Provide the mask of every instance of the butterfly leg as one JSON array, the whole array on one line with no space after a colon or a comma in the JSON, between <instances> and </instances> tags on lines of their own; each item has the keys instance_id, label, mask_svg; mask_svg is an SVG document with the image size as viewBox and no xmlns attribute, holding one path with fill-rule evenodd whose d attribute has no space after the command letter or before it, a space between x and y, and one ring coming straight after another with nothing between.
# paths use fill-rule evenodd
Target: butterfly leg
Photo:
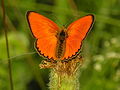
<instances>
[{"instance_id":1,"label":"butterfly leg","mask_svg":"<svg viewBox=\"0 0 120 90\"><path fill-rule=\"evenodd\" d=\"M46 59L48 60L43 60L39 65L39 66L41 69L44 68L54 68L56 65L56 61L51 59Z\"/></svg>"},{"instance_id":2,"label":"butterfly leg","mask_svg":"<svg viewBox=\"0 0 120 90\"><path fill-rule=\"evenodd\" d=\"M83 59L82 56L78 55L75 59L75 63L79 65L76 65L76 67L73 73L73 74L77 72L77 71L80 67L80 65L81 67L83 63Z\"/></svg>"}]
</instances>

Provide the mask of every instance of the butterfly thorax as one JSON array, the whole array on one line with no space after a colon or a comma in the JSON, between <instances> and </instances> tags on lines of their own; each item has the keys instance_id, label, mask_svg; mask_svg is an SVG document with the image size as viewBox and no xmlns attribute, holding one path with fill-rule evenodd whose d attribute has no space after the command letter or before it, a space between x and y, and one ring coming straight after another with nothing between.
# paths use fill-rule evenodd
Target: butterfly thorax
<instances>
[{"instance_id":1,"label":"butterfly thorax","mask_svg":"<svg viewBox=\"0 0 120 90\"><path fill-rule=\"evenodd\" d=\"M61 59L64 55L65 47L66 45L65 44L67 36L66 30L64 29L62 29L57 35L57 39L58 39L57 44L56 48L57 46L56 51L56 58Z\"/></svg>"}]
</instances>

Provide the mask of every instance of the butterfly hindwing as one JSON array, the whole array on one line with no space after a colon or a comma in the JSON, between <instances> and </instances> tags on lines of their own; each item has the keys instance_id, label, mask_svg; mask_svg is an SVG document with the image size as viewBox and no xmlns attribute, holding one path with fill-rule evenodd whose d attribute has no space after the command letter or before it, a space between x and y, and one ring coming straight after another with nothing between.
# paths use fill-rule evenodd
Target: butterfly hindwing
<instances>
[{"instance_id":1,"label":"butterfly hindwing","mask_svg":"<svg viewBox=\"0 0 120 90\"><path fill-rule=\"evenodd\" d=\"M59 27L54 22L47 18L35 12L30 11L27 13L27 17L30 28L33 35L37 40L36 43L36 47L39 53L45 55L43 56L50 58L48 59L52 58L55 58L55 52L57 41L56 35L59 29Z\"/></svg>"}]
</instances>

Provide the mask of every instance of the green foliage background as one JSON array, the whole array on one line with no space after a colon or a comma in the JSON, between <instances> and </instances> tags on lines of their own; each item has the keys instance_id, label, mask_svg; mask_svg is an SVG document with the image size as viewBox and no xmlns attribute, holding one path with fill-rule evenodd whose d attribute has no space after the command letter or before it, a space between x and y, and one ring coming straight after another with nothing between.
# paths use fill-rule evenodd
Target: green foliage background
<instances>
[{"instance_id":1,"label":"green foliage background","mask_svg":"<svg viewBox=\"0 0 120 90\"><path fill-rule=\"evenodd\" d=\"M120 0L5 0L6 19L7 25L9 45L11 59L12 65L12 73L14 85L15 90L48 90L47 85L49 81L49 70L47 69L39 69L39 64L43 58L39 56L36 52L34 48L34 43L33 43L35 40L31 34L31 33L28 26L26 18L26 12L30 10L31 11L35 11L49 18L55 22L60 26L64 25L68 25L73 21L77 19L82 16L84 16L88 14L94 14L95 16L95 21L93 29L91 31L87 37L84 41L82 48L82 55L84 56L85 60L83 66L81 67L80 78L79 77L80 85L80 89L83 90L120 90ZM6 51L6 46L5 42L4 29L2 23L3 14L2 13L2 7L0 4L0 90L10 90L9 83L8 67Z\"/></svg>"}]
</instances>

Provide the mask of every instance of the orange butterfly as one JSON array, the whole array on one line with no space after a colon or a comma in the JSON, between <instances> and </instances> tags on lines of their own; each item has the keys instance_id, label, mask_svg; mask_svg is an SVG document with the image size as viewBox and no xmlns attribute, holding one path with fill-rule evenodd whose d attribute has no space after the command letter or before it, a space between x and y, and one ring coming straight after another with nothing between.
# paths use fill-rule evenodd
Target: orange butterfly
<instances>
[{"instance_id":1,"label":"orange butterfly","mask_svg":"<svg viewBox=\"0 0 120 90\"><path fill-rule=\"evenodd\" d=\"M77 20L70 24L67 28L63 27L62 28L58 27L58 25L49 19L38 13L32 11L28 11L27 14L27 19L31 30L34 37L37 39L35 45L37 49L38 52L45 57L47 57L49 59L58 60L62 60L74 58L72 57L78 54L81 47L82 43L82 42L86 36L88 32L91 28L93 24L94 20L94 16L90 14L90 15L85 16Z\"/></svg>"}]
</instances>

